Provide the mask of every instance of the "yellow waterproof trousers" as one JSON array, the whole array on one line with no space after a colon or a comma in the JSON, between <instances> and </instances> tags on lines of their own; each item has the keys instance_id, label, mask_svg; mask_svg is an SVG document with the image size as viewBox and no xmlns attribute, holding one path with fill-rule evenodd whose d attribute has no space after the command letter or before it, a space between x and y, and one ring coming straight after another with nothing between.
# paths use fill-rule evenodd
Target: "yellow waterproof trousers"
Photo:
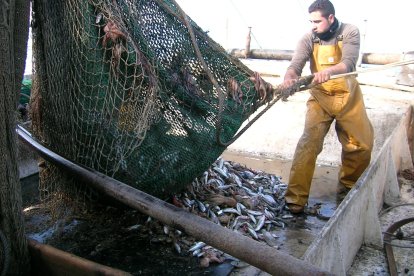
<instances>
[{"instance_id":1,"label":"yellow waterproof trousers","mask_svg":"<svg viewBox=\"0 0 414 276\"><path fill-rule=\"evenodd\" d=\"M304 131L297 145L291 169L288 188L285 198L287 203L291 203L303 206L307 203L317 157L322 150L324 138L329 130L331 123L335 120L335 129L339 140L342 145L342 164L339 177L339 182L348 188L351 188L369 164L373 145L373 129L366 112L361 91L358 82L353 78L344 80L348 91L343 91L329 94L325 89L312 89L311 96L307 102L307 111Z\"/></svg>"}]
</instances>

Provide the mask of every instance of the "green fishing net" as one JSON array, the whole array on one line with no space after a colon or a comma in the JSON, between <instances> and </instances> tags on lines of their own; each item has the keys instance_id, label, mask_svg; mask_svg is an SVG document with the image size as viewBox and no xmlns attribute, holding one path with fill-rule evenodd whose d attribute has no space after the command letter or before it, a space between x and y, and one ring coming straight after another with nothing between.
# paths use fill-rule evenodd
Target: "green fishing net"
<instances>
[{"instance_id":1,"label":"green fishing net","mask_svg":"<svg viewBox=\"0 0 414 276\"><path fill-rule=\"evenodd\" d=\"M76 0L57 1L35 0L33 8L34 12L32 25L33 31L35 69L31 109L34 134L49 148L62 156L82 165L100 172L153 195L159 196L180 190L202 173L220 156L246 119L266 102L268 96L258 93L254 83L250 79L254 74L238 60L231 57L185 14L174 1L148 0L139 1L117 0L98 1Z\"/></svg>"}]
</instances>

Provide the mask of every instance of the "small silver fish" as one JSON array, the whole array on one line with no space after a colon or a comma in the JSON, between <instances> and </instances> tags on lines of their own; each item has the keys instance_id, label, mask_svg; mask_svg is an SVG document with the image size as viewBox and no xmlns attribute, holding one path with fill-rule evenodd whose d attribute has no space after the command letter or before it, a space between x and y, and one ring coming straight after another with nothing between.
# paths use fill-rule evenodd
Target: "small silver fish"
<instances>
[{"instance_id":1,"label":"small silver fish","mask_svg":"<svg viewBox=\"0 0 414 276\"><path fill-rule=\"evenodd\" d=\"M201 201L195 200L200 211L204 213L205 213L207 209L203 203Z\"/></svg>"},{"instance_id":2,"label":"small silver fish","mask_svg":"<svg viewBox=\"0 0 414 276\"><path fill-rule=\"evenodd\" d=\"M272 206L276 206L277 204L277 203L271 195L264 194L260 194L260 198L261 198L268 204Z\"/></svg>"},{"instance_id":3,"label":"small silver fish","mask_svg":"<svg viewBox=\"0 0 414 276\"><path fill-rule=\"evenodd\" d=\"M243 186L242 182L238 176L234 174L233 173L234 177L233 179L239 187L242 187Z\"/></svg>"},{"instance_id":4,"label":"small silver fish","mask_svg":"<svg viewBox=\"0 0 414 276\"><path fill-rule=\"evenodd\" d=\"M249 214L256 216L263 215L263 212L252 210L248 209L244 210Z\"/></svg>"},{"instance_id":5,"label":"small silver fish","mask_svg":"<svg viewBox=\"0 0 414 276\"><path fill-rule=\"evenodd\" d=\"M186 198L182 198L184 199L182 200L185 206L187 207L191 207L193 205L194 201L189 199L190 198L184 197Z\"/></svg>"},{"instance_id":6,"label":"small silver fish","mask_svg":"<svg viewBox=\"0 0 414 276\"><path fill-rule=\"evenodd\" d=\"M198 255L201 251L201 249L197 249L193 251L192 255L194 256Z\"/></svg>"},{"instance_id":7,"label":"small silver fish","mask_svg":"<svg viewBox=\"0 0 414 276\"><path fill-rule=\"evenodd\" d=\"M271 222L273 222L271 223L279 227L285 228L285 223L281 221L272 220Z\"/></svg>"},{"instance_id":8,"label":"small silver fish","mask_svg":"<svg viewBox=\"0 0 414 276\"><path fill-rule=\"evenodd\" d=\"M217 224L220 224L220 222L218 218L215 213L211 210L209 208L208 213L208 215L211 220L212 221Z\"/></svg>"},{"instance_id":9,"label":"small silver fish","mask_svg":"<svg viewBox=\"0 0 414 276\"><path fill-rule=\"evenodd\" d=\"M96 17L96 21L95 22L96 24L100 23L101 19L102 19L103 15L102 13L98 13L98 15Z\"/></svg>"},{"instance_id":10,"label":"small silver fish","mask_svg":"<svg viewBox=\"0 0 414 276\"><path fill-rule=\"evenodd\" d=\"M224 165L224 159L223 158L219 158L218 161L218 167L221 169L223 169Z\"/></svg>"},{"instance_id":11,"label":"small silver fish","mask_svg":"<svg viewBox=\"0 0 414 276\"><path fill-rule=\"evenodd\" d=\"M264 216L266 215L263 215L260 217L255 229L253 230L258 231L264 226L266 217Z\"/></svg>"},{"instance_id":12,"label":"small silver fish","mask_svg":"<svg viewBox=\"0 0 414 276\"><path fill-rule=\"evenodd\" d=\"M127 228L128 231L131 231L139 229L141 226L142 225L137 224L135 225L133 225Z\"/></svg>"},{"instance_id":13,"label":"small silver fish","mask_svg":"<svg viewBox=\"0 0 414 276\"><path fill-rule=\"evenodd\" d=\"M227 208L220 210L225 213L232 213L240 215L242 214L237 210L233 208Z\"/></svg>"},{"instance_id":14,"label":"small silver fish","mask_svg":"<svg viewBox=\"0 0 414 276\"><path fill-rule=\"evenodd\" d=\"M238 216L234 221L231 227L231 229L237 228L236 227L239 222L239 220L248 220L251 218L247 216Z\"/></svg>"},{"instance_id":15,"label":"small silver fish","mask_svg":"<svg viewBox=\"0 0 414 276\"><path fill-rule=\"evenodd\" d=\"M252 214L248 214L248 215L253 223L256 224L257 224L257 220L256 219Z\"/></svg>"},{"instance_id":16,"label":"small silver fish","mask_svg":"<svg viewBox=\"0 0 414 276\"><path fill-rule=\"evenodd\" d=\"M254 192L250 189L244 186L240 187L246 191L248 195L253 196L257 196L257 193Z\"/></svg>"},{"instance_id":17,"label":"small silver fish","mask_svg":"<svg viewBox=\"0 0 414 276\"><path fill-rule=\"evenodd\" d=\"M219 175L225 179L229 178L228 177L228 176L224 170L217 167L214 167L213 170L219 174Z\"/></svg>"},{"instance_id":18,"label":"small silver fish","mask_svg":"<svg viewBox=\"0 0 414 276\"><path fill-rule=\"evenodd\" d=\"M207 171L203 173L203 179L202 177L203 181L202 179L203 184L206 184L208 182L208 178L209 176L208 171Z\"/></svg>"},{"instance_id":19,"label":"small silver fish","mask_svg":"<svg viewBox=\"0 0 414 276\"><path fill-rule=\"evenodd\" d=\"M273 219L274 218L274 214L270 212L266 207L264 211L265 216L269 219Z\"/></svg>"},{"instance_id":20,"label":"small silver fish","mask_svg":"<svg viewBox=\"0 0 414 276\"><path fill-rule=\"evenodd\" d=\"M258 240L258 238L257 234L253 228L249 227L248 226L248 231L253 238L257 240Z\"/></svg>"},{"instance_id":21,"label":"small silver fish","mask_svg":"<svg viewBox=\"0 0 414 276\"><path fill-rule=\"evenodd\" d=\"M189 250L191 252L195 250L203 248L206 244L203 242L197 242L196 244L192 246Z\"/></svg>"},{"instance_id":22,"label":"small silver fish","mask_svg":"<svg viewBox=\"0 0 414 276\"><path fill-rule=\"evenodd\" d=\"M247 209L247 207L243 205L243 204L238 202L236 206L238 210L240 209L242 211Z\"/></svg>"},{"instance_id":23,"label":"small silver fish","mask_svg":"<svg viewBox=\"0 0 414 276\"><path fill-rule=\"evenodd\" d=\"M230 188L235 187L235 185L233 184L229 184L231 185L219 185L217 188L221 190L226 190Z\"/></svg>"},{"instance_id":24,"label":"small silver fish","mask_svg":"<svg viewBox=\"0 0 414 276\"><path fill-rule=\"evenodd\" d=\"M180 254L181 252L181 248L179 244L175 242L174 243L174 247L177 253Z\"/></svg>"}]
</instances>

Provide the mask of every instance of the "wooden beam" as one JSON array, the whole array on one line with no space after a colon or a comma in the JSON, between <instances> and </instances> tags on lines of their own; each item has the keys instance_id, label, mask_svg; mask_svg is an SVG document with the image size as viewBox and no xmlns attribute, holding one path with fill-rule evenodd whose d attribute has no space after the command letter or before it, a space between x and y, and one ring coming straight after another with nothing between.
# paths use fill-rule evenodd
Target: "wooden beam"
<instances>
[{"instance_id":1,"label":"wooden beam","mask_svg":"<svg viewBox=\"0 0 414 276\"><path fill-rule=\"evenodd\" d=\"M45 244L42 244L34 240L30 239L28 241L31 258L32 267L31 275L65 275L90 276L101 275L122 276L131 275L131 274L123 271L99 264L77 256L66 252Z\"/></svg>"},{"instance_id":2,"label":"wooden beam","mask_svg":"<svg viewBox=\"0 0 414 276\"><path fill-rule=\"evenodd\" d=\"M293 50L286 50L264 49L251 49L249 53L249 58L254 59L284 60L291 60L293 56L294 52ZM384 65L390 63L401 61L403 60L403 54L383 53L362 53L362 64L369 64ZM240 58L245 58L245 49L228 49L227 53L235 57Z\"/></svg>"}]
</instances>

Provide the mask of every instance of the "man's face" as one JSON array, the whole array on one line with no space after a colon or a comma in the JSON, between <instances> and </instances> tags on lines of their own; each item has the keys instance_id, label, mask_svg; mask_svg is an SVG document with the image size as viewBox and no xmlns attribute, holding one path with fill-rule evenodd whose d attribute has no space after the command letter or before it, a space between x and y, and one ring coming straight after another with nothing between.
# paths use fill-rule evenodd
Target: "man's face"
<instances>
[{"instance_id":1,"label":"man's face","mask_svg":"<svg viewBox=\"0 0 414 276\"><path fill-rule=\"evenodd\" d=\"M333 24L334 20L334 15L329 15L328 18L323 17L320 11L317 11L310 13L310 21L312 25L312 31L319 34L323 33L329 30L330 26Z\"/></svg>"}]
</instances>

